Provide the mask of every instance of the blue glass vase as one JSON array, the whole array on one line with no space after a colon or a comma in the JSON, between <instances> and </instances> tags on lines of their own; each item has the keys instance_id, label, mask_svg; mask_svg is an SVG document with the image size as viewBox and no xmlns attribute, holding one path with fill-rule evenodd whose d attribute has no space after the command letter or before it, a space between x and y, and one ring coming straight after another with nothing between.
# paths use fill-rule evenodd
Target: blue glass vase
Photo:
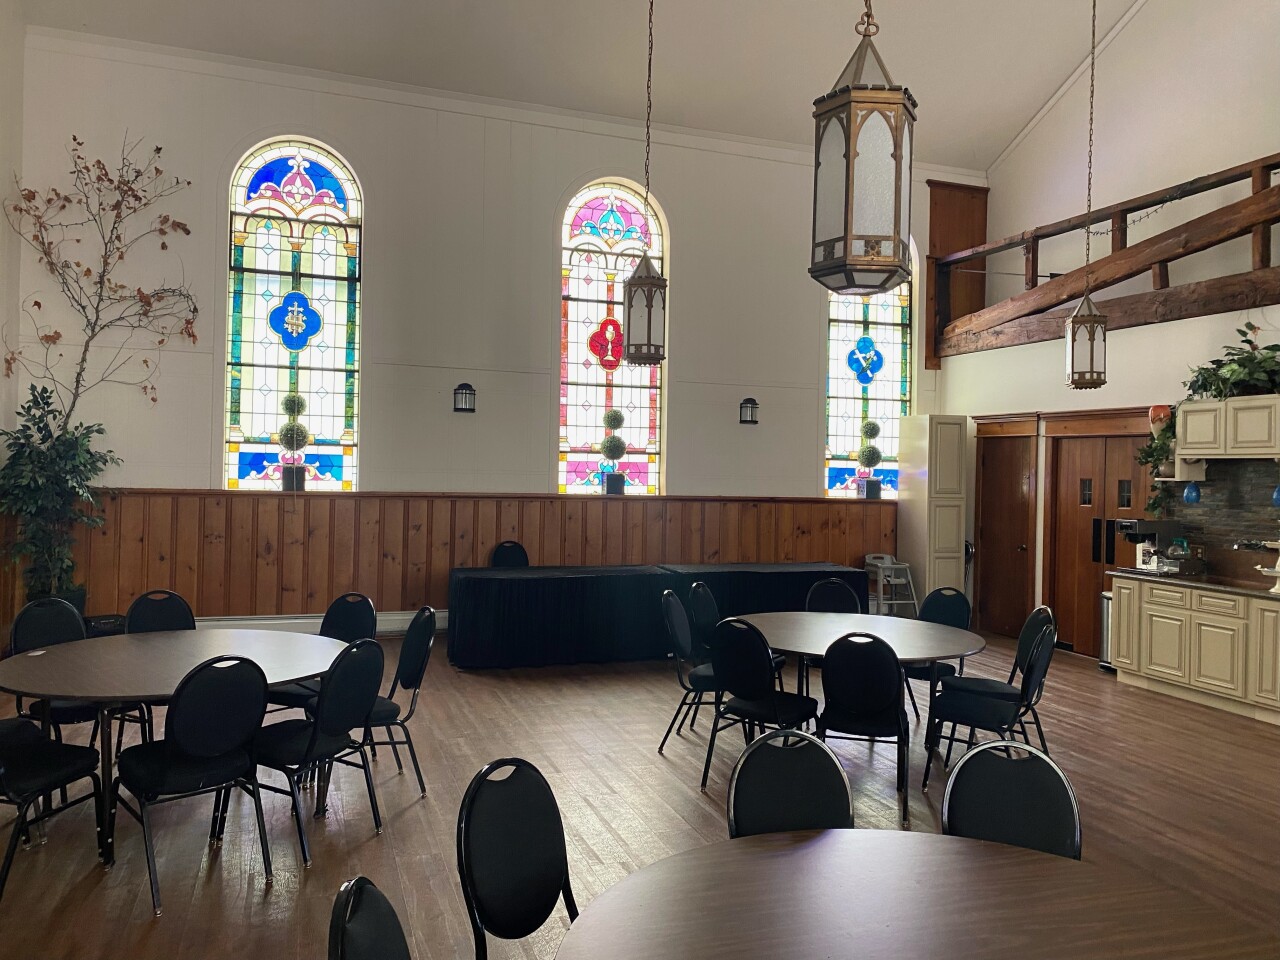
<instances>
[{"instance_id":1,"label":"blue glass vase","mask_svg":"<svg viewBox=\"0 0 1280 960\"><path fill-rule=\"evenodd\" d=\"M1280 484L1273 489L1271 497L1272 506L1280 508Z\"/></svg>"},{"instance_id":2,"label":"blue glass vase","mask_svg":"<svg viewBox=\"0 0 1280 960\"><path fill-rule=\"evenodd\" d=\"M1193 481L1187 483L1183 492L1183 501L1187 504L1198 504L1201 500L1201 491L1198 483Z\"/></svg>"}]
</instances>

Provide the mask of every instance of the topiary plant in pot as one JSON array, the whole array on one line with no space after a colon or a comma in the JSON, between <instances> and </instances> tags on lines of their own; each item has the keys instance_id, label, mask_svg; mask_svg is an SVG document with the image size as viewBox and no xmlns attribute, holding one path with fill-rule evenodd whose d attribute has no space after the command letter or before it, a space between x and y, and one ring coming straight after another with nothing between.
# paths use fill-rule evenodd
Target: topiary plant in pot
<instances>
[{"instance_id":1,"label":"topiary plant in pot","mask_svg":"<svg viewBox=\"0 0 1280 960\"><path fill-rule=\"evenodd\" d=\"M860 472L865 472L860 482L864 497L868 499L881 499L881 481L870 474L875 468L880 465L883 459L883 454L873 441L879 437L881 431L878 423L868 419L862 424L861 435L865 442L859 449L858 460Z\"/></svg>"},{"instance_id":2,"label":"topiary plant in pot","mask_svg":"<svg viewBox=\"0 0 1280 960\"><path fill-rule=\"evenodd\" d=\"M612 470L602 466L602 473L604 492L610 495L620 495L625 492L626 478L620 467L620 462L626 455L627 445L624 439L615 432L625 424L625 418L621 411L614 409L606 410L602 422L608 433L601 441L600 450L602 458L612 463Z\"/></svg>"},{"instance_id":3,"label":"topiary plant in pot","mask_svg":"<svg viewBox=\"0 0 1280 960\"><path fill-rule=\"evenodd\" d=\"M297 419L306 409L305 399L297 393L289 393L282 399L281 408L287 419L276 434L282 450L280 457L282 490L293 492L299 492L305 490L306 467L303 452L311 437L305 425Z\"/></svg>"}]
</instances>

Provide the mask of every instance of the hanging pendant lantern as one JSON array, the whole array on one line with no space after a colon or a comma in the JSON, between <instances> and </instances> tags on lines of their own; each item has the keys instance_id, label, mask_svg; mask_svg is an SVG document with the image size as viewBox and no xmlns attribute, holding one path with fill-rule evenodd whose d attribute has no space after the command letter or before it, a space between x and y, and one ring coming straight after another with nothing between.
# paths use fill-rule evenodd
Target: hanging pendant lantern
<instances>
[{"instance_id":1,"label":"hanging pendant lantern","mask_svg":"<svg viewBox=\"0 0 1280 960\"><path fill-rule=\"evenodd\" d=\"M911 161L913 127L917 102L906 87L894 83L872 40L879 30L869 0L865 0L866 10L855 30L863 38L830 92L814 101L816 127L811 276L832 292L866 294L890 290L911 278L910 243Z\"/></svg>"},{"instance_id":2,"label":"hanging pendant lantern","mask_svg":"<svg viewBox=\"0 0 1280 960\"><path fill-rule=\"evenodd\" d=\"M1086 295L1065 323L1065 335L1067 346L1066 384L1073 389L1092 389L1106 384L1106 338L1107 332L1106 317L1098 311L1090 296Z\"/></svg>"},{"instance_id":3,"label":"hanging pendant lantern","mask_svg":"<svg viewBox=\"0 0 1280 960\"><path fill-rule=\"evenodd\" d=\"M646 252L624 284L625 358L630 365L658 365L665 359L667 283ZM652 212L649 206L649 178L651 139L653 49L653 21L654 1L650 0L648 11L648 47L645 134L644 187L644 217L649 218Z\"/></svg>"}]
</instances>

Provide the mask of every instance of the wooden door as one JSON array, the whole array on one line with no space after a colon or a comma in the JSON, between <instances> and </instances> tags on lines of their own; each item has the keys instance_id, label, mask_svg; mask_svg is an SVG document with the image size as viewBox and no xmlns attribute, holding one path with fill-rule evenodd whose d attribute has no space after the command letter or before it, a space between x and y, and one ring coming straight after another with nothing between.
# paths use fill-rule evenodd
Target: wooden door
<instances>
[{"instance_id":1,"label":"wooden door","mask_svg":"<svg viewBox=\"0 0 1280 960\"><path fill-rule=\"evenodd\" d=\"M1104 549L1106 492L1107 438L1101 437L1057 438L1054 450L1052 500L1046 507L1052 510L1053 535L1050 585L1050 602L1057 620L1059 640L1071 644L1076 652L1097 657L1100 637L1099 611L1105 565Z\"/></svg>"},{"instance_id":2,"label":"wooden door","mask_svg":"<svg viewBox=\"0 0 1280 960\"><path fill-rule=\"evenodd\" d=\"M1120 519L1140 519L1146 516L1145 507L1151 481L1147 469L1136 462L1137 451L1146 441L1145 437L1122 436L1105 438L1104 551L1104 562L1108 569L1119 567L1134 567L1136 563L1136 545L1130 543L1122 536L1115 536L1114 521Z\"/></svg>"},{"instance_id":3,"label":"wooden door","mask_svg":"<svg viewBox=\"0 0 1280 960\"><path fill-rule=\"evenodd\" d=\"M992 436L979 438L977 454L978 490L975 530L976 602L977 624L984 630L1010 637L1018 634L1033 604L1034 593L1035 481L1037 436Z\"/></svg>"}]
</instances>

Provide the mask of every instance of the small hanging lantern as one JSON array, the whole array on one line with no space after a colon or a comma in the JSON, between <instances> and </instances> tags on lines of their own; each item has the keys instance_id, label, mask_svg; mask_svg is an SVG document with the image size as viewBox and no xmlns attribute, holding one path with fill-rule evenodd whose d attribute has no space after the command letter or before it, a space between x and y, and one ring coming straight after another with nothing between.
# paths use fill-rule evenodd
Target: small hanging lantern
<instances>
[{"instance_id":1,"label":"small hanging lantern","mask_svg":"<svg viewBox=\"0 0 1280 960\"><path fill-rule=\"evenodd\" d=\"M740 424L758 424L759 403L754 397L747 397L742 400L740 404Z\"/></svg>"},{"instance_id":2,"label":"small hanging lantern","mask_svg":"<svg viewBox=\"0 0 1280 960\"><path fill-rule=\"evenodd\" d=\"M1086 295L1065 323L1065 335L1068 347L1067 352L1066 384L1073 389L1089 389L1101 387L1106 383L1106 338L1107 332L1106 317L1099 312L1091 298Z\"/></svg>"},{"instance_id":3,"label":"small hanging lantern","mask_svg":"<svg viewBox=\"0 0 1280 960\"><path fill-rule=\"evenodd\" d=\"M624 284L625 325L625 358L630 365L658 365L665 359L667 281L656 268L646 252ZM649 0L648 13L648 50L645 129L644 190L644 215L647 219L651 214L649 204L652 96L654 1Z\"/></svg>"},{"instance_id":4,"label":"small hanging lantern","mask_svg":"<svg viewBox=\"0 0 1280 960\"><path fill-rule=\"evenodd\" d=\"M871 0L865 0L866 9L855 30L863 38L831 91L814 101L816 127L811 276L832 292L866 294L892 289L910 278L910 213L912 133L917 102L906 87L894 83L871 39L880 31L872 12Z\"/></svg>"},{"instance_id":5,"label":"small hanging lantern","mask_svg":"<svg viewBox=\"0 0 1280 960\"><path fill-rule=\"evenodd\" d=\"M454 399L454 412L471 413L476 412L476 390L471 384L466 382L458 384L453 393Z\"/></svg>"}]
</instances>

